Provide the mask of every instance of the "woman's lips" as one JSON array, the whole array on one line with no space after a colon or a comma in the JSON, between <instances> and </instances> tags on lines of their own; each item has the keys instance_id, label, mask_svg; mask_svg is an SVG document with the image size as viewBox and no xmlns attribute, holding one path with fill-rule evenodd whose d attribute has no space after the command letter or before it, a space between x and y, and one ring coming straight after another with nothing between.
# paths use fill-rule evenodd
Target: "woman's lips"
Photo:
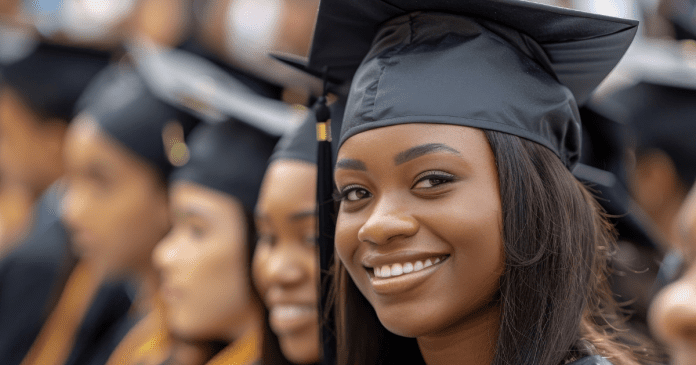
<instances>
[{"instance_id":1,"label":"woman's lips","mask_svg":"<svg viewBox=\"0 0 696 365\"><path fill-rule=\"evenodd\" d=\"M388 265L384 265L372 268L368 267L366 269L369 279L375 293L382 295L391 295L396 294L410 290L416 287L437 271L443 264L447 262L449 255L441 255L418 260L398 262Z\"/></svg>"},{"instance_id":2,"label":"woman's lips","mask_svg":"<svg viewBox=\"0 0 696 365\"><path fill-rule=\"evenodd\" d=\"M287 303L283 304L277 304L269 307L269 323L274 332L279 336L292 334L303 330L309 326L313 326L318 324L318 317L316 304L294 304Z\"/></svg>"}]
</instances>

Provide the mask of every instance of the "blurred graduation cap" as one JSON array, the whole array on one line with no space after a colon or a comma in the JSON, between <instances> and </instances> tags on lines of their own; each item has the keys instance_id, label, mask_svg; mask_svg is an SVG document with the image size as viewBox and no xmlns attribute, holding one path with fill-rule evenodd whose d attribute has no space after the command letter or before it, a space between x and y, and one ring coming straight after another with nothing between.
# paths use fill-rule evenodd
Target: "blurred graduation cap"
<instances>
[{"instance_id":1,"label":"blurred graduation cap","mask_svg":"<svg viewBox=\"0 0 696 365\"><path fill-rule=\"evenodd\" d=\"M675 31L675 36L677 40L685 40L687 39L696 40L696 1L692 0L675 0L667 2L667 3L670 8L667 15Z\"/></svg>"},{"instance_id":2,"label":"blurred graduation cap","mask_svg":"<svg viewBox=\"0 0 696 365\"><path fill-rule=\"evenodd\" d=\"M153 92L168 102L185 106L203 119L212 122L218 122L232 118L246 122L272 135L280 136L298 125L306 116L304 110L293 107L283 102L263 96L212 62L198 55L179 49L166 48L142 39L129 45L129 52L141 74L146 78Z\"/></svg>"},{"instance_id":3,"label":"blurred graduation cap","mask_svg":"<svg viewBox=\"0 0 696 365\"><path fill-rule=\"evenodd\" d=\"M680 176L687 186L691 186L696 180L696 144L693 139L696 134L696 124L693 119L696 114L696 50L689 47L685 47L685 43L670 41L645 41L632 48L620 66L622 72L632 75L635 83L615 92L609 96L614 104L618 105L617 117L629 127L634 135L637 153L654 148L666 152L673 161Z\"/></svg>"},{"instance_id":4,"label":"blurred graduation cap","mask_svg":"<svg viewBox=\"0 0 696 365\"><path fill-rule=\"evenodd\" d=\"M192 113L177 105L169 103L161 99L151 90L143 77L128 64L113 64L100 74L88 88L78 105L78 110L93 119L107 134L156 168L166 181L174 166L183 164L189 156L185 143L185 138L191 130L200 120Z\"/></svg>"},{"instance_id":5,"label":"blurred graduation cap","mask_svg":"<svg viewBox=\"0 0 696 365\"><path fill-rule=\"evenodd\" d=\"M308 67L325 79L352 80L338 146L357 133L380 127L409 123L432 123L462 125L512 134L538 143L552 150L570 170L578 163L581 146L581 127L577 105L585 102L592 91L618 63L637 32L637 21L619 19L517 0L431 0L374 1L360 0L323 0L320 5ZM318 105L317 120L328 119L325 109ZM320 245L321 256L334 247ZM335 361L324 356L324 364Z\"/></svg>"},{"instance_id":6,"label":"blurred graduation cap","mask_svg":"<svg viewBox=\"0 0 696 365\"><path fill-rule=\"evenodd\" d=\"M74 117L75 104L93 77L106 67L111 57L108 52L73 46L52 43L38 38L32 32L18 28L4 27L0 33L0 72L3 84L11 87L34 112L45 118L55 118L68 122Z\"/></svg>"},{"instance_id":7,"label":"blurred graduation cap","mask_svg":"<svg viewBox=\"0 0 696 365\"><path fill-rule=\"evenodd\" d=\"M610 216L610 220L614 223L620 239L629 241L647 248L658 249L654 234L649 228L646 216L633 200L628 192L627 187L626 155L628 146L629 131L627 126L612 119L612 112L607 110L611 105L602 104L591 100L584 106L580 108L580 113L583 123L583 139L582 156L580 161L573 171L574 176L597 192L597 198L599 203Z\"/></svg>"},{"instance_id":8,"label":"blurred graduation cap","mask_svg":"<svg viewBox=\"0 0 696 365\"><path fill-rule=\"evenodd\" d=\"M270 157L279 137L267 133L253 125L233 120L229 120L224 122L213 124L204 123L194 128L188 142L190 157L186 164L176 169L172 174L171 181L186 181L198 184L234 197L240 201L246 213L253 213L257 200L262 180Z\"/></svg>"}]
</instances>

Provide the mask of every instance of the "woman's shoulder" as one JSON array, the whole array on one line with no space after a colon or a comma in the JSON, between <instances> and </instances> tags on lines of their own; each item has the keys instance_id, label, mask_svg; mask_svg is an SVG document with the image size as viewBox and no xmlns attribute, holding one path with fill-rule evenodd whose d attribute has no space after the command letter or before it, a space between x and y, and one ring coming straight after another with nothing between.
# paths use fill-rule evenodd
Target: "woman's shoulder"
<instances>
[{"instance_id":1,"label":"woman's shoulder","mask_svg":"<svg viewBox=\"0 0 696 365\"><path fill-rule=\"evenodd\" d=\"M591 356L587 356L566 365L613 365L610 361L603 357L599 355L595 355Z\"/></svg>"}]
</instances>

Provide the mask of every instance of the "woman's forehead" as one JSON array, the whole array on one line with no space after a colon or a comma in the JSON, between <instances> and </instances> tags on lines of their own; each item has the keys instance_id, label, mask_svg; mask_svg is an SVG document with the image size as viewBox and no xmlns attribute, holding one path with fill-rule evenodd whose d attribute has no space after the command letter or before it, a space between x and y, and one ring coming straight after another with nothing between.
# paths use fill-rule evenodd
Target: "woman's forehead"
<instances>
[{"instance_id":1,"label":"woman's forehead","mask_svg":"<svg viewBox=\"0 0 696 365\"><path fill-rule=\"evenodd\" d=\"M383 127L364 131L349 138L339 149L338 160L357 155L368 155L383 158L393 159L396 165L403 163L426 154L435 153L447 153L460 155L490 148L484 132L480 129L456 125L421 123L410 123Z\"/></svg>"}]
</instances>

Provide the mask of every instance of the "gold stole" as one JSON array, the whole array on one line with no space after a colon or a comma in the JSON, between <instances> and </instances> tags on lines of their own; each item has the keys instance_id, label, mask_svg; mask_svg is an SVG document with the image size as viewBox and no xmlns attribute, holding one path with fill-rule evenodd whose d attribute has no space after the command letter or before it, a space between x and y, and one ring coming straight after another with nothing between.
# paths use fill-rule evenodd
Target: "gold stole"
<instances>
[{"instance_id":1,"label":"gold stole","mask_svg":"<svg viewBox=\"0 0 696 365\"><path fill-rule=\"evenodd\" d=\"M244 336L228 346L224 349L210 361L205 365L249 365L258 361L260 356L260 349L262 341L261 331L255 328L248 331Z\"/></svg>"},{"instance_id":2,"label":"gold stole","mask_svg":"<svg viewBox=\"0 0 696 365\"><path fill-rule=\"evenodd\" d=\"M79 262L72 271L57 303L23 361L20 365L61 365L66 362L71 352L81 324L98 290L100 281L90 273L87 263Z\"/></svg>"},{"instance_id":3,"label":"gold stole","mask_svg":"<svg viewBox=\"0 0 696 365\"><path fill-rule=\"evenodd\" d=\"M155 296L155 304L154 308L146 317L139 321L136 325L119 344L107 361L107 365L158 365L164 362L168 357L170 353L172 344L167 329L163 303Z\"/></svg>"}]
</instances>

